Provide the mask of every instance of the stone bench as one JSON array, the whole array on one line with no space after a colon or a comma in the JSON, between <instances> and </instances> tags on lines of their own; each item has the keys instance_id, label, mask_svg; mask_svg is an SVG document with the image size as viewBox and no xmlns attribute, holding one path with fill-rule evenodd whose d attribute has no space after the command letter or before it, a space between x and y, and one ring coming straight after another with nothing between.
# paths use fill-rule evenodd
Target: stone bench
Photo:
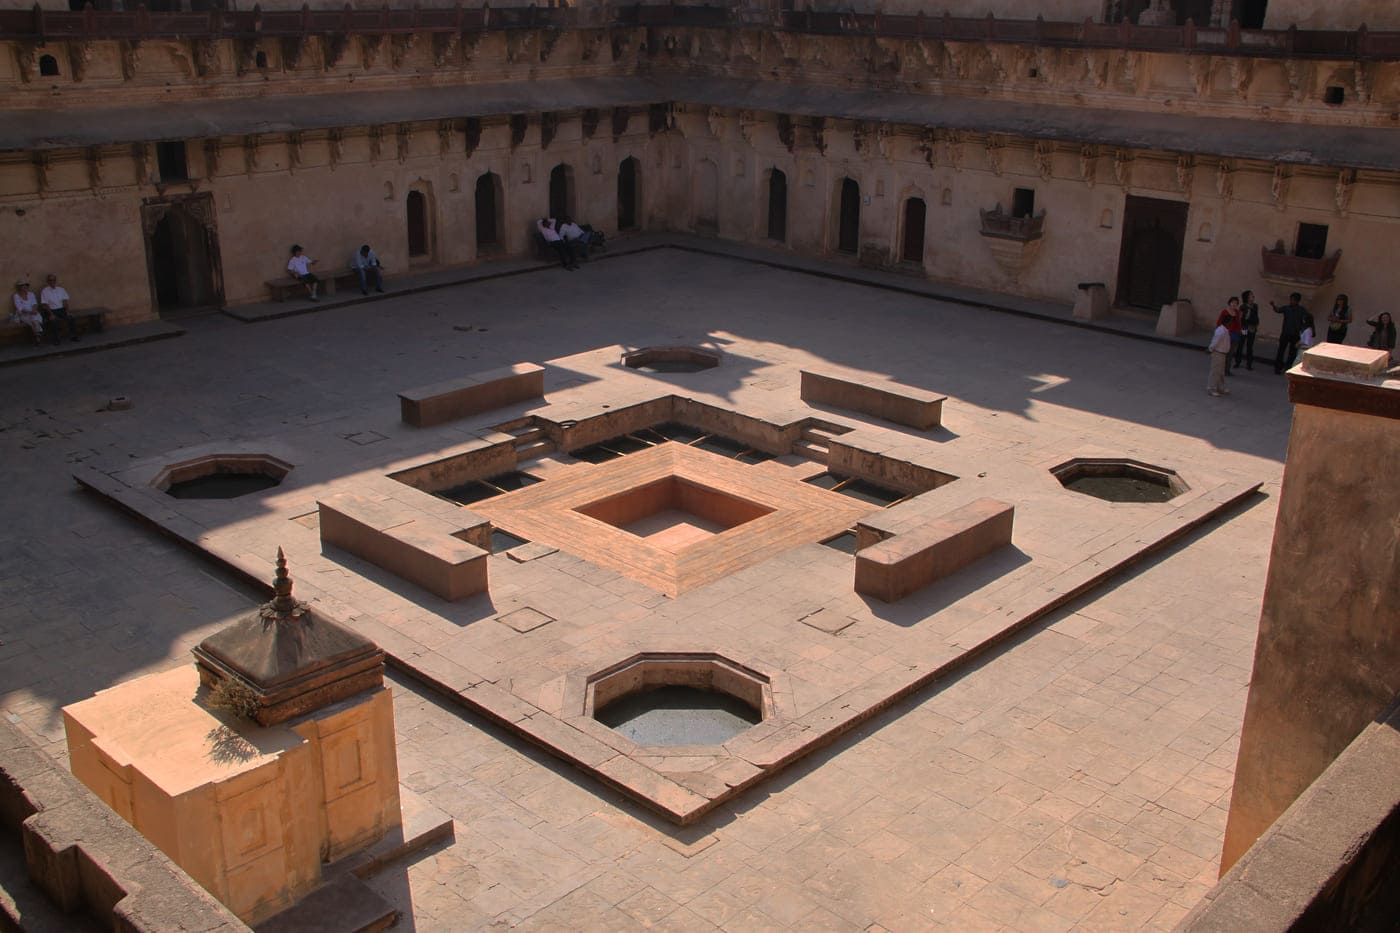
<instances>
[{"instance_id":1,"label":"stone bench","mask_svg":"<svg viewBox=\"0 0 1400 933\"><path fill-rule=\"evenodd\" d=\"M1014 513L1014 506L993 499L981 498L906 532L900 533L859 550L856 555L855 591L892 603L965 567L1001 547L1011 543Z\"/></svg>"},{"instance_id":2,"label":"stone bench","mask_svg":"<svg viewBox=\"0 0 1400 933\"><path fill-rule=\"evenodd\" d=\"M937 429L941 424L941 409L946 397L921 389L886 380L871 381L870 375L856 372L818 371L801 370L800 396L804 402L820 404L875 416L884 420L922 430Z\"/></svg>"},{"instance_id":3,"label":"stone bench","mask_svg":"<svg viewBox=\"0 0 1400 933\"><path fill-rule=\"evenodd\" d=\"M519 363L511 366L477 373L460 378L399 392L402 421L416 427L430 427L518 402L542 398L544 393L543 367L533 363Z\"/></svg>"},{"instance_id":4,"label":"stone bench","mask_svg":"<svg viewBox=\"0 0 1400 933\"><path fill-rule=\"evenodd\" d=\"M399 503L348 493L337 493L317 502L322 544L338 547L421 587L450 602L488 589L487 565L490 525L483 522L462 522L462 518L475 519L474 515L445 502L441 504L455 520Z\"/></svg>"},{"instance_id":5,"label":"stone bench","mask_svg":"<svg viewBox=\"0 0 1400 933\"><path fill-rule=\"evenodd\" d=\"M112 312L104 306L83 309L70 309L68 313L73 322L78 333L96 334L105 331L105 317ZM30 328L26 324L0 319L0 345L16 345L29 343L32 338ZM49 329L54 324L45 322L45 339L49 338ZM66 338L66 330L59 335Z\"/></svg>"},{"instance_id":6,"label":"stone bench","mask_svg":"<svg viewBox=\"0 0 1400 933\"><path fill-rule=\"evenodd\" d=\"M319 296L334 296L339 288L359 289L359 278L356 269L347 267L324 273L312 270L319 280ZM288 296L305 296L305 286L298 280L289 275L265 281L273 302L284 302ZM388 277L381 265L381 275L386 282Z\"/></svg>"}]
</instances>

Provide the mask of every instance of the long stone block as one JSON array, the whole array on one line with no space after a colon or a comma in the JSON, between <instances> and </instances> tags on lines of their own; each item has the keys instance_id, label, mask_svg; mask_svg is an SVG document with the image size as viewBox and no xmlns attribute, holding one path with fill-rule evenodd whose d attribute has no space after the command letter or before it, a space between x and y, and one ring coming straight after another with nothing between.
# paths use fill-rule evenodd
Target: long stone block
<instances>
[{"instance_id":1,"label":"long stone block","mask_svg":"<svg viewBox=\"0 0 1400 933\"><path fill-rule=\"evenodd\" d=\"M851 372L818 371L801 370L800 396L805 401L868 414L888 421L922 430L931 430L941 426L941 409L946 397L918 388L886 380L872 382L866 374Z\"/></svg>"},{"instance_id":2,"label":"long stone block","mask_svg":"<svg viewBox=\"0 0 1400 933\"><path fill-rule=\"evenodd\" d=\"M384 503L373 503L370 508L362 497L342 492L318 501L322 543L343 549L428 590L443 599L453 601L488 589L487 551L454 536L467 533L468 529L404 507L403 522L384 527L383 518Z\"/></svg>"},{"instance_id":3,"label":"long stone block","mask_svg":"<svg viewBox=\"0 0 1400 933\"><path fill-rule=\"evenodd\" d=\"M533 363L518 363L511 366L475 373L464 377L399 392L402 421L416 427L430 427L518 402L544 397L543 367Z\"/></svg>"},{"instance_id":4,"label":"long stone block","mask_svg":"<svg viewBox=\"0 0 1400 933\"><path fill-rule=\"evenodd\" d=\"M982 498L943 515L926 525L881 541L858 551L856 555L855 588L857 592L892 603L968 565L1011 542L1015 507L997 500Z\"/></svg>"}]
</instances>

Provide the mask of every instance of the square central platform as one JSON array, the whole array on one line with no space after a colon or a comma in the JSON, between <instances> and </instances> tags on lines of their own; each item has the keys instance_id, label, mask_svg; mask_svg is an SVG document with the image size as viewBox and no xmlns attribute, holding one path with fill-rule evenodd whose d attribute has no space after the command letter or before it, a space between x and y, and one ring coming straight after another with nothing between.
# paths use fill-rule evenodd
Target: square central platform
<instances>
[{"instance_id":1,"label":"square central platform","mask_svg":"<svg viewBox=\"0 0 1400 933\"><path fill-rule=\"evenodd\" d=\"M759 465L750 465L682 444L666 443L619 459L575 469L571 474L472 505L474 509L511 534L577 554L672 597L773 557L793 547L819 541L847 530L876 507L794 480Z\"/></svg>"}]
</instances>

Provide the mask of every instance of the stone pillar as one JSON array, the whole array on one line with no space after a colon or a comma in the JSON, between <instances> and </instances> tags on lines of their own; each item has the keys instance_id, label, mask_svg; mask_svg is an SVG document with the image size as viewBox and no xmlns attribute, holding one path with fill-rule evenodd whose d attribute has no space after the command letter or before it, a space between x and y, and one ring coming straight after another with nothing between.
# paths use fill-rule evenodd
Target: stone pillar
<instances>
[{"instance_id":1,"label":"stone pillar","mask_svg":"<svg viewBox=\"0 0 1400 933\"><path fill-rule=\"evenodd\" d=\"M1394 468L1400 461L1400 379L1384 377L1388 359L1384 351L1325 343L1305 352L1301 364L1289 373L1289 396L1295 406L1221 865L1222 875L1372 720L1386 709L1400 690L1400 487Z\"/></svg>"},{"instance_id":2,"label":"stone pillar","mask_svg":"<svg viewBox=\"0 0 1400 933\"><path fill-rule=\"evenodd\" d=\"M1171 336L1176 337L1188 335L1196 329L1194 310L1192 303L1186 298L1162 305L1154 332L1160 336Z\"/></svg>"},{"instance_id":3,"label":"stone pillar","mask_svg":"<svg viewBox=\"0 0 1400 933\"><path fill-rule=\"evenodd\" d=\"M1103 283L1080 283L1078 287L1078 293L1073 309L1073 317L1078 320L1102 320L1108 318L1110 306L1106 289Z\"/></svg>"}]
</instances>

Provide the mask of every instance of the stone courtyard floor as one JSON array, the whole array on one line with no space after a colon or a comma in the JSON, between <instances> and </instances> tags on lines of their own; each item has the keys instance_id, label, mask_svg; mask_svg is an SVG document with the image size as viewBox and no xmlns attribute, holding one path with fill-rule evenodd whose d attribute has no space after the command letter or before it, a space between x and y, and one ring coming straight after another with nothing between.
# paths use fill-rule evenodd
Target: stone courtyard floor
<instances>
[{"instance_id":1,"label":"stone courtyard floor","mask_svg":"<svg viewBox=\"0 0 1400 933\"><path fill-rule=\"evenodd\" d=\"M184 338L0 370L0 492L7 533L0 545L0 711L65 760L60 707L123 680L189 662L188 649L263 598L255 589L76 488L71 475L92 463L137 462L172 449L298 433L366 437L397 423L397 390L523 360L542 362L610 345L707 344L762 348L875 372L950 395L961 431L1100 451L1149 449L1184 474L1227 474L1262 482L1264 493L939 683L883 713L682 830L468 711L441 702L412 680L393 674L402 785L456 819L456 840L378 874L372 883L403 910L400 929L451 930L517 926L526 929L1170 929L1215 880L1290 414L1284 381L1264 366L1232 379L1229 398L1205 395L1206 354L687 251L662 249L598 261L573 274L551 269L251 325L222 316L186 320ZM101 411L118 394L135 401L130 411Z\"/></svg>"}]
</instances>

